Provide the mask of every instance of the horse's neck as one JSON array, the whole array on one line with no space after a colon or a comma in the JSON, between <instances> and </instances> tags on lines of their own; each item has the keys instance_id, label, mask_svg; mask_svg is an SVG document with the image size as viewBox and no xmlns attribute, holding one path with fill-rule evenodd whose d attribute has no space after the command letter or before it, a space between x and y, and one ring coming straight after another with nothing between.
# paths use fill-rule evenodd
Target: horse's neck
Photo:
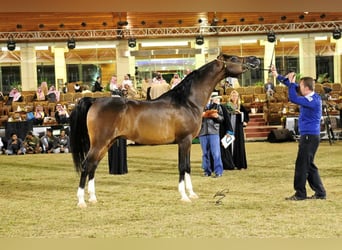
<instances>
[{"instance_id":1,"label":"horse's neck","mask_svg":"<svg viewBox=\"0 0 342 250\"><path fill-rule=\"evenodd\" d=\"M219 65L214 61L204 69L200 70L199 68L201 76L200 74L201 81L197 81L192 87L192 92L191 94L192 98L191 98L193 102L202 107L204 107L210 97L211 93L214 91L216 84L225 77L225 70Z\"/></svg>"}]
</instances>

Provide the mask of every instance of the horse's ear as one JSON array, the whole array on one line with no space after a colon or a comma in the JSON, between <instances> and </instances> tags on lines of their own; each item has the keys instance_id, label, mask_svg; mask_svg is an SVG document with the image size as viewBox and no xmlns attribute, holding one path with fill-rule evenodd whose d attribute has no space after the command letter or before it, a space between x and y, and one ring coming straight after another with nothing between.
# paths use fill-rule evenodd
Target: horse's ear
<instances>
[{"instance_id":1,"label":"horse's ear","mask_svg":"<svg viewBox=\"0 0 342 250\"><path fill-rule=\"evenodd\" d=\"M223 53L221 51L220 53L217 57L217 59L221 59L221 61L223 57Z\"/></svg>"}]
</instances>

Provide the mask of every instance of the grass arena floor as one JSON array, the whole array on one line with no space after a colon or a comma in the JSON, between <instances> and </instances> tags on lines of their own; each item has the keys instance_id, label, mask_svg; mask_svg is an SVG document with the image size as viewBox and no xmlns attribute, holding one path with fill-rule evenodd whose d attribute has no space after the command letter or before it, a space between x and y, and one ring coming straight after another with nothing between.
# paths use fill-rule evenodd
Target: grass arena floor
<instances>
[{"instance_id":1,"label":"grass arena floor","mask_svg":"<svg viewBox=\"0 0 342 250\"><path fill-rule=\"evenodd\" d=\"M284 238L288 239L323 238L341 238L342 231L342 141L337 141L331 146L324 140L318 150L315 161L319 169L324 184L327 190L327 200L284 201L285 197L293 194L293 185L294 163L297 151L297 142L280 143L254 142L246 143L248 162L248 170L225 171L222 178L210 178L202 177L201 164L201 150L199 144L193 144L191 158L193 187L199 198L190 203L182 203L178 192L177 145L145 146L128 146L128 175L108 175L107 156L100 163L96 173L96 188L98 204L88 204L87 209L80 209L76 206L77 202L76 193L80 176L74 171L71 154L49 154L14 156L0 155L1 176L0 181L0 238L7 238L147 238L196 238L200 239L227 238ZM218 197L214 197L218 192L222 194L221 203L217 203ZM313 194L309 188L308 195Z\"/></svg>"}]
</instances>

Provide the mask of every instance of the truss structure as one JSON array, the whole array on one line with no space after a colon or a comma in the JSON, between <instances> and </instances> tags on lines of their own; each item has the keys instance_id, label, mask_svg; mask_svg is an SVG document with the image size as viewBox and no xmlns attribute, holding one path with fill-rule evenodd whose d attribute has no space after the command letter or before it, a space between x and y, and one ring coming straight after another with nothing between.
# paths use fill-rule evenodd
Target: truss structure
<instances>
[{"instance_id":1,"label":"truss structure","mask_svg":"<svg viewBox=\"0 0 342 250\"><path fill-rule=\"evenodd\" d=\"M279 33L300 33L323 32L331 32L336 29L342 29L342 21L327 21L325 22L312 22L290 23L268 24L235 25L215 26L174 27L156 28L141 28L119 29L87 30L50 31L37 31L15 32L0 32L0 41L5 41L12 39L15 41L29 41L33 42L46 41L54 41L65 40L72 38L79 40L104 40L113 39L115 40L133 38L146 38L181 37L191 37L199 35L206 36L232 36L241 35L262 34L266 34L270 32Z\"/></svg>"}]
</instances>

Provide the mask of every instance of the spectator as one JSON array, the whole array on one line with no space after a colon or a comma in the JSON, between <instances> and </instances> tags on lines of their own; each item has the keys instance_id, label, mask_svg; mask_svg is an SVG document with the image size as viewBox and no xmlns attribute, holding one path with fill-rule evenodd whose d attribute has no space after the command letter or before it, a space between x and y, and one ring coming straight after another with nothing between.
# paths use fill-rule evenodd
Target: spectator
<instances>
[{"instance_id":1,"label":"spectator","mask_svg":"<svg viewBox=\"0 0 342 250\"><path fill-rule=\"evenodd\" d=\"M12 133L10 138L7 143L7 147L6 151L5 151L7 155L20 155L25 154L25 148L22 139L18 138L18 137L16 133Z\"/></svg>"},{"instance_id":2,"label":"spectator","mask_svg":"<svg viewBox=\"0 0 342 250\"><path fill-rule=\"evenodd\" d=\"M41 87L38 87L34 97L34 99L38 101L42 101L46 100L45 94L44 93Z\"/></svg>"},{"instance_id":3,"label":"spectator","mask_svg":"<svg viewBox=\"0 0 342 250\"><path fill-rule=\"evenodd\" d=\"M248 112L241 103L241 100L239 94L236 90L233 90L230 95L229 101L226 105L231 117L231 123L235 139L231 146L229 146L232 154L235 167L239 170L243 169L247 169L247 160L245 148L245 142L244 127L248 125L249 120L249 116Z\"/></svg>"},{"instance_id":4,"label":"spectator","mask_svg":"<svg viewBox=\"0 0 342 250\"><path fill-rule=\"evenodd\" d=\"M103 91L103 87L101 85L101 78L99 75L96 79L96 80L93 85L92 92L101 92Z\"/></svg>"},{"instance_id":5,"label":"spectator","mask_svg":"<svg viewBox=\"0 0 342 250\"><path fill-rule=\"evenodd\" d=\"M51 128L47 128L46 131L45 135L41 138L42 152L45 153L57 153L60 151L56 150L58 146L58 142L56 137L54 136L52 132L53 132Z\"/></svg>"},{"instance_id":6,"label":"spectator","mask_svg":"<svg viewBox=\"0 0 342 250\"><path fill-rule=\"evenodd\" d=\"M275 88L271 78L268 78L267 81L264 86L265 93L266 93L268 97L273 96L274 92L275 92Z\"/></svg>"},{"instance_id":7,"label":"spectator","mask_svg":"<svg viewBox=\"0 0 342 250\"><path fill-rule=\"evenodd\" d=\"M69 114L67 110L66 111L66 107L59 103L56 106L55 118L58 124L68 124L69 122Z\"/></svg>"},{"instance_id":8,"label":"spectator","mask_svg":"<svg viewBox=\"0 0 342 250\"><path fill-rule=\"evenodd\" d=\"M26 136L25 140L24 141L24 146L27 154L34 154L41 153L42 149L42 148L40 145L40 139L35 135L34 135L32 131L29 131Z\"/></svg>"},{"instance_id":9,"label":"spectator","mask_svg":"<svg viewBox=\"0 0 342 250\"><path fill-rule=\"evenodd\" d=\"M51 85L47 94L47 98L46 99L50 102L58 102L60 99L60 92L57 90L56 90L54 85L52 85L52 87Z\"/></svg>"},{"instance_id":10,"label":"spectator","mask_svg":"<svg viewBox=\"0 0 342 250\"><path fill-rule=\"evenodd\" d=\"M109 88L111 92L112 96L122 96L122 91L121 93L120 87L117 81L117 78L114 74L111 78L109 85Z\"/></svg>"},{"instance_id":11,"label":"spectator","mask_svg":"<svg viewBox=\"0 0 342 250\"><path fill-rule=\"evenodd\" d=\"M35 108L34 116L33 121L33 125L42 125L44 121L45 115L45 113L42 106L41 105L37 105Z\"/></svg>"},{"instance_id":12,"label":"spectator","mask_svg":"<svg viewBox=\"0 0 342 250\"><path fill-rule=\"evenodd\" d=\"M75 93L80 92L82 92L82 88L77 82L74 86L74 89Z\"/></svg>"},{"instance_id":13,"label":"spectator","mask_svg":"<svg viewBox=\"0 0 342 250\"><path fill-rule=\"evenodd\" d=\"M23 98L21 94L17 88L14 88L10 91L8 99L6 103L6 105L11 105L13 101L14 102L22 102L23 100Z\"/></svg>"},{"instance_id":14,"label":"spectator","mask_svg":"<svg viewBox=\"0 0 342 250\"><path fill-rule=\"evenodd\" d=\"M181 79L177 73L176 72L170 82L171 88L171 89L173 88L181 82Z\"/></svg>"},{"instance_id":15,"label":"spectator","mask_svg":"<svg viewBox=\"0 0 342 250\"><path fill-rule=\"evenodd\" d=\"M63 130L61 130L60 135L57 140L57 147L54 153L69 153L70 151L70 141L68 135L66 135L66 132L63 128Z\"/></svg>"}]
</instances>

